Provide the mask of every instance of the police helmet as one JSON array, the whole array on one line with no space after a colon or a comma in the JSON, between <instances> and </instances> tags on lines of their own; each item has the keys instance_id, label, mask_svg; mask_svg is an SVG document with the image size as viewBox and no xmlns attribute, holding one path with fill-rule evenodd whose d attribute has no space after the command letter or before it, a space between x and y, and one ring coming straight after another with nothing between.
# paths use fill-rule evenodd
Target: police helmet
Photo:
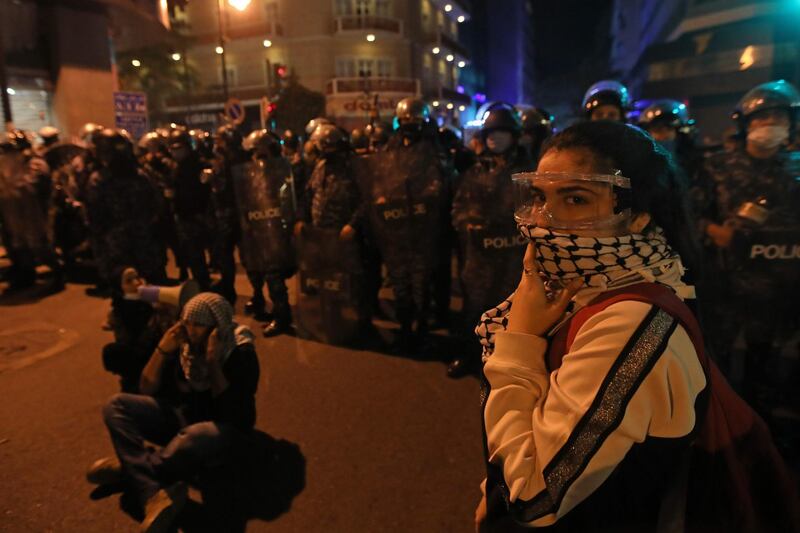
<instances>
[{"instance_id":1,"label":"police helmet","mask_svg":"<svg viewBox=\"0 0 800 533\"><path fill-rule=\"evenodd\" d=\"M157 131L152 131L144 134L139 140L137 146L142 149L153 150L161 149L166 147L166 139Z\"/></svg>"},{"instance_id":2,"label":"police helmet","mask_svg":"<svg viewBox=\"0 0 800 533\"><path fill-rule=\"evenodd\" d=\"M186 147L190 149L195 149L195 143L193 138L189 131L184 128L176 128L171 130L168 137L169 147L171 149L176 149L182 147Z\"/></svg>"},{"instance_id":3,"label":"police helmet","mask_svg":"<svg viewBox=\"0 0 800 533\"><path fill-rule=\"evenodd\" d=\"M18 129L14 129L0 136L0 153L5 152L20 151L20 152L31 148L32 146L31 140L28 133L23 130Z\"/></svg>"},{"instance_id":4,"label":"police helmet","mask_svg":"<svg viewBox=\"0 0 800 533\"><path fill-rule=\"evenodd\" d=\"M116 129L106 128L94 135L94 140L97 157L106 164L112 161L118 160L121 158L133 158L133 146L128 136L122 130Z\"/></svg>"},{"instance_id":5,"label":"police helmet","mask_svg":"<svg viewBox=\"0 0 800 533\"><path fill-rule=\"evenodd\" d=\"M659 125L666 125L678 129L691 124L689 117L687 106L683 103L672 99L661 99L655 101L643 110L639 117L639 124L642 128L646 129L651 126Z\"/></svg>"},{"instance_id":6,"label":"police helmet","mask_svg":"<svg viewBox=\"0 0 800 533\"><path fill-rule=\"evenodd\" d=\"M592 85L585 94L582 102L582 106L586 115L590 117L593 111L598 107L604 105L613 105L619 107L623 118L627 109L630 105L630 97L628 89L622 83L612 80L602 80Z\"/></svg>"},{"instance_id":7,"label":"police helmet","mask_svg":"<svg viewBox=\"0 0 800 533\"><path fill-rule=\"evenodd\" d=\"M319 126L325 124L333 124L330 120L324 117L316 117L308 122L305 128L306 136L310 137Z\"/></svg>"},{"instance_id":8,"label":"police helmet","mask_svg":"<svg viewBox=\"0 0 800 533\"><path fill-rule=\"evenodd\" d=\"M281 136L281 141L282 145L288 149L296 152L299 148L300 141L297 135L291 130L286 129Z\"/></svg>"},{"instance_id":9,"label":"police helmet","mask_svg":"<svg viewBox=\"0 0 800 533\"><path fill-rule=\"evenodd\" d=\"M364 149L369 147L369 139L366 135L363 129L359 128L352 129L350 136L350 143L354 149Z\"/></svg>"},{"instance_id":10,"label":"police helmet","mask_svg":"<svg viewBox=\"0 0 800 533\"><path fill-rule=\"evenodd\" d=\"M398 102L395 112L397 119L400 123L405 123L409 122L418 123L425 123L430 120L431 110L427 103L419 97L406 97Z\"/></svg>"},{"instance_id":11,"label":"police helmet","mask_svg":"<svg viewBox=\"0 0 800 533\"><path fill-rule=\"evenodd\" d=\"M787 110L791 119L796 120L800 103L800 94L795 86L783 79L760 84L749 91L742 97L732 115L733 119L739 122L741 126L756 112L772 109L783 109Z\"/></svg>"},{"instance_id":12,"label":"police helmet","mask_svg":"<svg viewBox=\"0 0 800 533\"><path fill-rule=\"evenodd\" d=\"M388 123L382 122L376 122L367 125L364 130L365 134L373 146L377 146L385 144L389 140L390 132L392 131L392 127Z\"/></svg>"},{"instance_id":13,"label":"police helmet","mask_svg":"<svg viewBox=\"0 0 800 533\"><path fill-rule=\"evenodd\" d=\"M281 156L281 139L273 132L266 129L257 129L250 133L243 141L243 147L245 150L252 151L257 158L275 158Z\"/></svg>"},{"instance_id":14,"label":"police helmet","mask_svg":"<svg viewBox=\"0 0 800 533\"><path fill-rule=\"evenodd\" d=\"M347 133L340 128L332 124L321 124L312 134L310 140L318 151L323 154L329 154L346 150L349 146Z\"/></svg>"},{"instance_id":15,"label":"police helmet","mask_svg":"<svg viewBox=\"0 0 800 533\"><path fill-rule=\"evenodd\" d=\"M516 110L511 105L503 103L497 103L484 113L481 129L481 135L484 137L494 130L506 130L517 136L522 132L522 123Z\"/></svg>"},{"instance_id":16,"label":"police helmet","mask_svg":"<svg viewBox=\"0 0 800 533\"><path fill-rule=\"evenodd\" d=\"M554 116L541 107L529 107L521 110L520 115L523 132L527 132L537 134L542 134L546 137L551 135L553 131Z\"/></svg>"},{"instance_id":17,"label":"police helmet","mask_svg":"<svg viewBox=\"0 0 800 533\"><path fill-rule=\"evenodd\" d=\"M218 146L235 152L241 149L243 140L242 134L236 129L236 127L230 124L225 124L217 129L215 137L215 142Z\"/></svg>"},{"instance_id":18,"label":"police helmet","mask_svg":"<svg viewBox=\"0 0 800 533\"><path fill-rule=\"evenodd\" d=\"M43 142L44 146L49 146L58 142L60 134L60 131L56 128L52 126L45 126L40 129L38 133Z\"/></svg>"},{"instance_id":19,"label":"police helmet","mask_svg":"<svg viewBox=\"0 0 800 533\"><path fill-rule=\"evenodd\" d=\"M103 126L96 123L88 122L82 126L79 132L79 137L85 144L90 145L95 145L95 138L104 130Z\"/></svg>"}]
</instances>

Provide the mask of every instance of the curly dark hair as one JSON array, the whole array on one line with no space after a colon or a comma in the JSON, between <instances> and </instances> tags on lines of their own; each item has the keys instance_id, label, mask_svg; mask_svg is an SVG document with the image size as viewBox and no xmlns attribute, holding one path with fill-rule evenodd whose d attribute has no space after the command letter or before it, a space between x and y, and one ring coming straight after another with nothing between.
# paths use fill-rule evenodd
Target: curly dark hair
<instances>
[{"instance_id":1,"label":"curly dark hair","mask_svg":"<svg viewBox=\"0 0 800 533\"><path fill-rule=\"evenodd\" d=\"M593 155L597 173L612 173L617 170L631 181L631 208L634 213L648 213L651 217L650 226L660 226L670 244L680 255L684 264L692 270L694 280L699 276L700 260L700 249L695 222L690 210L687 179L668 152L663 148L645 131L635 126L612 121L580 122L560 132L546 141L542 149L542 158L551 150L586 149Z\"/></svg>"}]
</instances>

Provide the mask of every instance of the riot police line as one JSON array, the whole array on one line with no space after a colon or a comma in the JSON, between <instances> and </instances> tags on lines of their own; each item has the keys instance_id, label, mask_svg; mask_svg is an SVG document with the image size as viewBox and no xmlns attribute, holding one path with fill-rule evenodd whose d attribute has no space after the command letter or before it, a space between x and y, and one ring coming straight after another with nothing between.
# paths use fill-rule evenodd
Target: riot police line
<instances>
[{"instance_id":1,"label":"riot police line","mask_svg":"<svg viewBox=\"0 0 800 533\"><path fill-rule=\"evenodd\" d=\"M132 265L152 284L166 283L167 248L173 252L182 279L194 278L202 290L214 290L235 302L236 249L253 291L244 310L265 323L264 334L273 337L298 327L310 336L327 342L348 343L373 334L372 318L384 312L399 324L393 347L407 353L424 349L431 327L442 326L468 340L481 312L501 300L516 287L525 240L519 239L513 218L512 173L534 170L541 146L553 132L554 118L545 109L497 103L486 107L480 130L465 146L460 129L437 126L430 107L420 98L406 98L398 104L393 125L378 121L349 133L322 116L311 120L303 133L257 130L246 136L228 124L213 133L179 127L153 130L135 143L124 131L87 123L77 143L60 142L55 129L41 131L42 145L35 147L30 135L16 130L0 143L2 239L12 266L6 278L14 290L35 284L37 264L48 265L56 290L75 266L90 262L97 271L96 294L106 295L116 290L119 268ZM655 100L632 119L633 100L621 83L605 79L589 88L581 104L585 120L614 120L639 124L680 164L690 182L708 274L697 283L712 317L715 349L723 361L731 358L736 331L741 331L742 309L767 309L784 294L796 295L798 212L796 133L799 98L793 86L781 80L761 85L743 97L734 113L735 132L733 152L712 151L695 147L696 127L685 103L675 100ZM798 313L789 305L780 307L781 320L748 329L746 375L790 337ZM448 371L453 376L474 372L479 366L479 347L469 340ZM452 263L455 259L463 305L460 321L451 319ZM287 280L297 274L299 293L294 310L289 304ZM388 313L379 303L378 292L386 285L394 294ZM742 303L741 307L724 305L733 297ZM268 310L265 284L272 304Z\"/></svg>"}]
</instances>

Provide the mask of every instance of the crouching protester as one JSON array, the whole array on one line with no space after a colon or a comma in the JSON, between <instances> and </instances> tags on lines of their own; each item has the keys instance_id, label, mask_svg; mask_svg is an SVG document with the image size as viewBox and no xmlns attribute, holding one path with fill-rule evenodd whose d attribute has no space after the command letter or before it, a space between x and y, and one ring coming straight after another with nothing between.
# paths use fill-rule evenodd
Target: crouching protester
<instances>
[{"instance_id":1,"label":"crouching protester","mask_svg":"<svg viewBox=\"0 0 800 533\"><path fill-rule=\"evenodd\" d=\"M213 293L200 293L187 302L181 314L181 320L164 334L143 371L140 384L141 396L123 393L113 396L102 412L117 457L98 460L87 472L89 482L104 484L125 482L138 498L144 512L142 532L168 531L187 498L186 481L206 467L223 464L233 459L237 444L249 435L255 423L255 396L259 372L259 366L250 330L233 322L233 309L223 297ZM153 450L146 442L164 447Z\"/></svg>"},{"instance_id":2,"label":"crouching protester","mask_svg":"<svg viewBox=\"0 0 800 533\"><path fill-rule=\"evenodd\" d=\"M692 224L684 207L686 194L668 154L640 129L609 121L578 124L559 133L545 146L537 172L514 175L518 194L514 213L521 233L530 241L523 264L524 271L516 292L498 307L485 313L477 330L484 346L485 393L483 414L488 465L483 498L476 511L476 527L481 531L513 531L542 526L557 531L759 531L798 531L798 498L795 486L761 419L735 394L706 352L698 322L683 300L694 297L692 287L683 281L684 266L693 267Z\"/></svg>"}]
</instances>

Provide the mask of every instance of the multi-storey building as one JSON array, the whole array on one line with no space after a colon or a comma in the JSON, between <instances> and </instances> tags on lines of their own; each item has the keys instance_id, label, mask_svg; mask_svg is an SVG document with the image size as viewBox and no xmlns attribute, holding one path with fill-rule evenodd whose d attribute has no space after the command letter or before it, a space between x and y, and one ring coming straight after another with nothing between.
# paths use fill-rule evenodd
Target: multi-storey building
<instances>
[{"instance_id":1,"label":"multi-storey building","mask_svg":"<svg viewBox=\"0 0 800 533\"><path fill-rule=\"evenodd\" d=\"M459 40L459 27L469 19L470 13L464 0L205 0L193 0L175 12L175 27L184 26L192 43L186 51L185 58L199 75L199 88L185 98L168 100L170 114L177 120L185 120L191 125L209 125L215 122L226 95L239 99L244 105L248 123L255 126L259 118L259 101L274 89L277 75L293 77L306 88L324 94L326 114L347 128L362 126L376 108L383 118L390 117L398 101L406 96L419 95L427 99L442 117L458 121L471 105L471 98L460 85L460 72L470 61L469 53ZM221 67L224 54L225 76Z\"/></svg>"},{"instance_id":2,"label":"multi-storey building","mask_svg":"<svg viewBox=\"0 0 800 533\"><path fill-rule=\"evenodd\" d=\"M635 97L652 98L673 98L685 101L707 141L718 140L723 130L731 125L730 114L741 97L748 89L766 81L783 78L796 83L800 81L800 3L780 0L686 0L670 3L653 0L618 0L615 4L615 21L611 31L615 41L612 56L612 65L631 86Z\"/></svg>"},{"instance_id":3,"label":"multi-storey building","mask_svg":"<svg viewBox=\"0 0 800 533\"><path fill-rule=\"evenodd\" d=\"M46 125L56 125L67 136L76 134L84 123L90 121L113 126L115 121L113 94L117 87L114 71L112 47L145 46L166 38L166 3L157 0L0 0L0 69L4 69L10 113L14 126L35 131Z\"/></svg>"}]
</instances>

